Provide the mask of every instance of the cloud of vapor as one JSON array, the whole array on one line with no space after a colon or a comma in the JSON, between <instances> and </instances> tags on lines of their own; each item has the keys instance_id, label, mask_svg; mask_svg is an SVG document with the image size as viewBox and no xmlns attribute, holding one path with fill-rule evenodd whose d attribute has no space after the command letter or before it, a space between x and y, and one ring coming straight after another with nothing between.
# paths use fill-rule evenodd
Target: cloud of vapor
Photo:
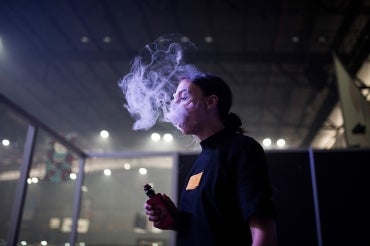
<instances>
[{"instance_id":1,"label":"cloud of vapor","mask_svg":"<svg viewBox=\"0 0 370 246\"><path fill-rule=\"evenodd\" d=\"M166 120L172 123L177 129L182 130L186 120L190 112L197 110L199 101L197 102L190 101L184 105L180 104L171 104L169 108L165 113L165 120Z\"/></svg>"},{"instance_id":2,"label":"cloud of vapor","mask_svg":"<svg viewBox=\"0 0 370 246\"><path fill-rule=\"evenodd\" d=\"M185 42L180 39L181 36L173 35L167 35L159 38L152 43L145 46L140 54L136 56L133 60L130 71L119 81L119 85L122 91L126 101L124 106L135 120L133 130L149 129L158 121L168 121L165 117L167 111L174 93L181 77L190 77L198 72L197 68L193 65L184 63L184 56L186 50L195 49L195 45L185 39Z\"/></svg>"}]
</instances>

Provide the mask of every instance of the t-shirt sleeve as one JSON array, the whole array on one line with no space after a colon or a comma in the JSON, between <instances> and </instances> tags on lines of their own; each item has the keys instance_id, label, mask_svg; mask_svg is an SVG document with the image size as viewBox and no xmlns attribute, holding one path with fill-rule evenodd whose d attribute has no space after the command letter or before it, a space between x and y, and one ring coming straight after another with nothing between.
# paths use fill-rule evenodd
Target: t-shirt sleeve
<instances>
[{"instance_id":1,"label":"t-shirt sleeve","mask_svg":"<svg viewBox=\"0 0 370 246\"><path fill-rule=\"evenodd\" d=\"M245 220L249 220L251 216L256 214L270 217L276 220L276 214L272 194L265 153L261 145L253 139L251 139L242 144L240 144L235 156L237 185L237 191L240 209Z\"/></svg>"}]
</instances>

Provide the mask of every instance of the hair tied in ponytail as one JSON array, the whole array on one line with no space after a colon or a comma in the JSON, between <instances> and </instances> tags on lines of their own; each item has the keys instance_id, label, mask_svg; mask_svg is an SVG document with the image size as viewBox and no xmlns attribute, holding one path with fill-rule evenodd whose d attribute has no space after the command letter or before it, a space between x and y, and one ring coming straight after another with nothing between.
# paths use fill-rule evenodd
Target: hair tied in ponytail
<instances>
[{"instance_id":1,"label":"hair tied in ponytail","mask_svg":"<svg viewBox=\"0 0 370 246\"><path fill-rule=\"evenodd\" d=\"M243 133L245 131L242 128L242 122L240 118L236 113L230 112L229 113L225 121L225 127L226 127L235 132Z\"/></svg>"}]
</instances>

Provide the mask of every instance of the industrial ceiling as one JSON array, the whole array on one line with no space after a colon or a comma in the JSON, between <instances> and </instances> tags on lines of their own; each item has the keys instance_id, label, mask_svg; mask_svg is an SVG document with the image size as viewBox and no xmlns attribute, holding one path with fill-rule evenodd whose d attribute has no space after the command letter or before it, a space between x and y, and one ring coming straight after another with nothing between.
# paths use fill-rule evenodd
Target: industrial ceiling
<instances>
[{"instance_id":1,"label":"industrial ceiling","mask_svg":"<svg viewBox=\"0 0 370 246\"><path fill-rule=\"evenodd\" d=\"M370 1L343 0L339 1L319 0L292 1L198 0L181 1L177 0L95 0L17 1L5 0L0 2L0 93L59 134L66 136L74 133L76 146L86 151L101 152L163 150L192 150L190 138L185 137L169 124L158 122L152 129L145 131L132 131L133 119L123 106L124 99L117 82L129 71L132 60L145 46L163 35L177 33L196 45L197 51L188 61L197 66L200 70L216 74L229 83L234 93L234 104L232 110L240 115L248 134L260 141L267 136L274 140L285 138L287 148L323 147L315 144L315 138L339 101L333 64L333 53L337 54L351 75L355 75L369 54L370 12ZM153 131L162 134L171 132L177 145L151 145L146 143ZM11 122L3 109L0 137L11 139L14 143L19 140ZM99 140L99 132L104 129L110 132L109 142L104 143Z\"/></svg>"}]
</instances>

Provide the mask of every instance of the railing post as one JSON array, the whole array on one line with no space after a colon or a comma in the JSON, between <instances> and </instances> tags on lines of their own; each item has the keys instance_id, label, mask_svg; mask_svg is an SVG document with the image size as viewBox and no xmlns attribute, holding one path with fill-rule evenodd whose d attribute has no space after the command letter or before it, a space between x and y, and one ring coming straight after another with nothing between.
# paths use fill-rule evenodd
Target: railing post
<instances>
[{"instance_id":1,"label":"railing post","mask_svg":"<svg viewBox=\"0 0 370 246\"><path fill-rule=\"evenodd\" d=\"M313 150L314 149L310 148L308 149L310 165L311 177L313 196L314 207L315 215L316 228L317 236L318 246L323 246L321 228L321 222L320 215L319 202L317 184L316 174L315 167L315 162L314 157Z\"/></svg>"},{"instance_id":2,"label":"railing post","mask_svg":"<svg viewBox=\"0 0 370 246\"><path fill-rule=\"evenodd\" d=\"M78 231L77 232L78 225L78 221L80 213L82 196L82 191L81 187L82 187L84 181L84 177L85 173L84 174L85 157L80 157L79 164L79 169L76 182L74 191L73 206L73 210L72 223L70 237L69 242L70 240L70 245L73 246L75 245L77 239L77 235Z\"/></svg>"},{"instance_id":3,"label":"railing post","mask_svg":"<svg viewBox=\"0 0 370 246\"><path fill-rule=\"evenodd\" d=\"M27 189L27 181L29 174L30 169L32 162L35 144L35 141L37 132L37 128L33 125L29 125L28 127L26 139L24 148L23 157L23 162L20 171L20 178L18 181L15 197L12 209L12 216L10 222L10 228L8 234L7 245L12 246L17 244L19 234L19 230L23 211Z\"/></svg>"}]
</instances>

